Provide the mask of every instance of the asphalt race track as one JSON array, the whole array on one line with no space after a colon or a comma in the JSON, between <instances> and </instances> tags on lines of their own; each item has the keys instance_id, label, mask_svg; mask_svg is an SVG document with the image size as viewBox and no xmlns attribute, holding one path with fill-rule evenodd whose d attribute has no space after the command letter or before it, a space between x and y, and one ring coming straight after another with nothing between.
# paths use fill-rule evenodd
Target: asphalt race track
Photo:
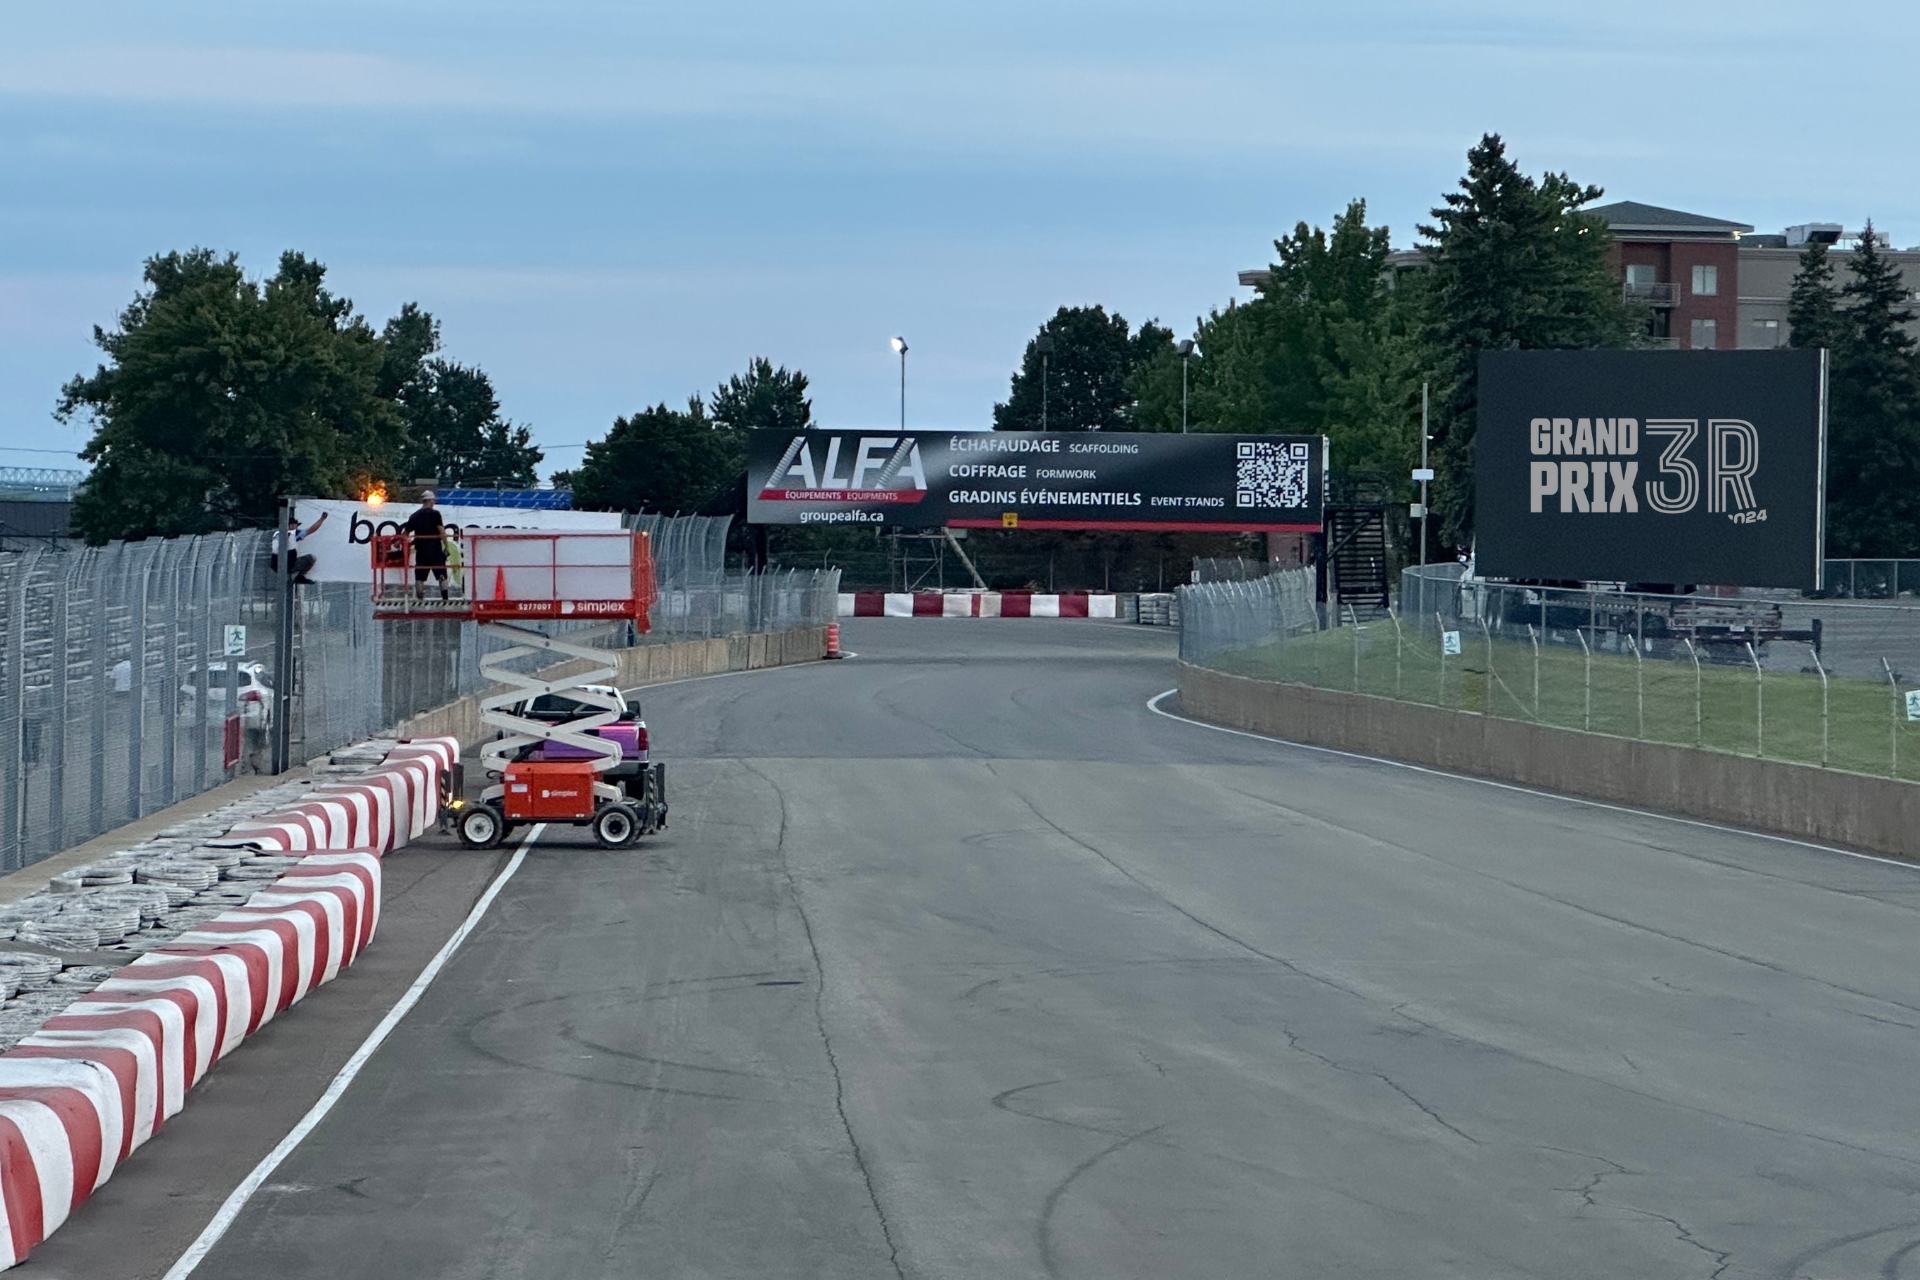
<instances>
[{"instance_id":1,"label":"asphalt race track","mask_svg":"<svg viewBox=\"0 0 1920 1280\"><path fill-rule=\"evenodd\" d=\"M604 1280L609 1277L1920 1277L1920 870L1237 736L1154 714L1147 700L1172 685L1171 635L1121 624L1004 620L863 620L844 627L854 660L670 685L644 698L656 748L670 763L673 827L634 850L609 854L564 830L543 835L467 943L317 1129L274 1174L196 1271L197 1280L411 1277ZM119 1207L106 1192L29 1264L44 1276L158 1276L325 1082L296 1080L287 1116L258 1145L199 1177L186 1224L155 1236L134 1197L177 1179L192 1128L143 1150ZM402 854L442 859L461 913L505 855ZM215 1073L246 1089L251 1047Z\"/></svg>"}]
</instances>

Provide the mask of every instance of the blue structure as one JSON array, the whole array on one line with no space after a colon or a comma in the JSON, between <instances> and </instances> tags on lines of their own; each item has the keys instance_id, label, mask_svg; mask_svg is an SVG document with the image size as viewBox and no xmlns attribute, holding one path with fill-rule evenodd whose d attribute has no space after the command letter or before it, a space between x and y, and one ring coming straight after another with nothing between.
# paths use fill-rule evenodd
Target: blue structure
<instances>
[{"instance_id":1,"label":"blue structure","mask_svg":"<svg viewBox=\"0 0 1920 1280\"><path fill-rule=\"evenodd\" d=\"M449 505L551 510L570 510L572 506L572 492L568 489L499 490L493 489L445 489L438 492L437 499L441 505Z\"/></svg>"}]
</instances>

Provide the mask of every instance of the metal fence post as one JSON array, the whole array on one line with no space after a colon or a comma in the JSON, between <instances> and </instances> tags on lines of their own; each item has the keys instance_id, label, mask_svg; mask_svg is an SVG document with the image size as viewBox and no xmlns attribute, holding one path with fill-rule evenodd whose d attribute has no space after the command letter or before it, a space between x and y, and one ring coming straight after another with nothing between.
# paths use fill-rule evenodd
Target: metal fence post
<instances>
[{"instance_id":1,"label":"metal fence post","mask_svg":"<svg viewBox=\"0 0 1920 1280\"><path fill-rule=\"evenodd\" d=\"M57 554L53 560L50 666L48 692L51 703L51 711L42 735L42 760L48 772L46 848L48 852L65 847L67 727L69 710L68 667L69 615L71 606L72 576L67 554Z\"/></svg>"},{"instance_id":2,"label":"metal fence post","mask_svg":"<svg viewBox=\"0 0 1920 1280\"><path fill-rule=\"evenodd\" d=\"M1434 615L1436 619L1437 631L1436 637L1439 652L1437 705L1446 706L1445 689L1445 625L1440 613L1436 610Z\"/></svg>"},{"instance_id":3,"label":"metal fence post","mask_svg":"<svg viewBox=\"0 0 1920 1280\"><path fill-rule=\"evenodd\" d=\"M1698 653L1691 639L1682 637L1691 657L1696 677L1695 719L1696 723L1696 747L1703 747L1702 676Z\"/></svg>"},{"instance_id":4,"label":"metal fence post","mask_svg":"<svg viewBox=\"0 0 1920 1280\"><path fill-rule=\"evenodd\" d=\"M144 738L147 731L146 702L146 653L148 626L148 599L159 542L152 542L134 555L135 562L128 569L138 583L130 609L130 633L128 710L129 720L127 734L129 785L131 796L128 821L145 815L145 761Z\"/></svg>"},{"instance_id":5,"label":"metal fence post","mask_svg":"<svg viewBox=\"0 0 1920 1280\"><path fill-rule=\"evenodd\" d=\"M87 836L96 835L107 828L106 741L106 709L108 704L107 621L107 602L110 584L118 586L108 568L109 555L117 561L119 548L113 552L88 551L90 572L87 576L92 590L87 682L89 701L89 771Z\"/></svg>"},{"instance_id":6,"label":"metal fence post","mask_svg":"<svg viewBox=\"0 0 1920 1280\"><path fill-rule=\"evenodd\" d=\"M1490 631L1483 611L1479 620L1485 641L1486 667L1483 686L1483 713L1490 718L1494 713L1494 654Z\"/></svg>"},{"instance_id":7,"label":"metal fence post","mask_svg":"<svg viewBox=\"0 0 1920 1280\"><path fill-rule=\"evenodd\" d=\"M1636 737L1642 740L1646 738L1644 712L1644 669L1640 646L1637 641L1634 647L1636 662L1637 730Z\"/></svg>"},{"instance_id":8,"label":"metal fence post","mask_svg":"<svg viewBox=\"0 0 1920 1280\"><path fill-rule=\"evenodd\" d=\"M1346 610L1348 615L1348 624L1352 639L1352 691L1358 693L1360 689L1360 651L1357 616L1349 605Z\"/></svg>"},{"instance_id":9,"label":"metal fence post","mask_svg":"<svg viewBox=\"0 0 1920 1280\"><path fill-rule=\"evenodd\" d=\"M1746 647L1756 673L1756 756L1764 758L1764 686L1763 671L1752 642L1747 642Z\"/></svg>"},{"instance_id":10,"label":"metal fence post","mask_svg":"<svg viewBox=\"0 0 1920 1280\"><path fill-rule=\"evenodd\" d=\"M295 560L291 530L293 505L287 498L280 501L275 548L281 553L276 565L278 611L274 670L272 710L268 726L271 744L269 772L277 776L291 767L291 720L295 678L294 665L294 575Z\"/></svg>"},{"instance_id":11,"label":"metal fence post","mask_svg":"<svg viewBox=\"0 0 1920 1280\"><path fill-rule=\"evenodd\" d=\"M1533 653L1532 690L1533 714L1537 722L1541 715L1540 698L1540 654L1539 635L1533 624L1529 623L1528 627Z\"/></svg>"},{"instance_id":12,"label":"metal fence post","mask_svg":"<svg viewBox=\"0 0 1920 1280\"><path fill-rule=\"evenodd\" d=\"M4 772L4 785L0 800L5 806L6 821L0 825L0 864L10 869L26 865L25 816L27 766L23 757L25 714L25 648L28 584L45 551L31 550L10 558L13 576L8 585L7 625L4 640L4 667L6 679L6 704L11 713L11 742L0 756L0 772Z\"/></svg>"},{"instance_id":13,"label":"metal fence post","mask_svg":"<svg viewBox=\"0 0 1920 1280\"><path fill-rule=\"evenodd\" d=\"M1583 650L1584 664L1583 691L1584 695L1583 716L1583 729L1591 733L1591 689L1592 653L1584 629L1576 628L1576 635L1579 639Z\"/></svg>"},{"instance_id":14,"label":"metal fence post","mask_svg":"<svg viewBox=\"0 0 1920 1280\"><path fill-rule=\"evenodd\" d=\"M1390 607L1387 613L1395 628L1395 670L1394 695L1397 700L1402 696L1402 627L1397 615Z\"/></svg>"},{"instance_id":15,"label":"metal fence post","mask_svg":"<svg viewBox=\"0 0 1920 1280\"><path fill-rule=\"evenodd\" d=\"M1820 765L1824 768L1828 766L1829 760L1829 698L1828 677L1818 652L1810 647L1810 652L1821 680L1822 696L1822 705L1821 722L1822 731Z\"/></svg>"},{"instance_id":16,"label":"metal fence post","mask_svg":"<svg viewBox=\"0 0 1920 1280\"><path fill-rule=\"evenodd\" d=\"M1890 721L1890 776L1898 778L1898 738L1901 709L1901 699L1897 679L1887 659L1883 656L1882 661L1889 683L1892 695L1892 703Z\"/></svg>"}]
</instances>

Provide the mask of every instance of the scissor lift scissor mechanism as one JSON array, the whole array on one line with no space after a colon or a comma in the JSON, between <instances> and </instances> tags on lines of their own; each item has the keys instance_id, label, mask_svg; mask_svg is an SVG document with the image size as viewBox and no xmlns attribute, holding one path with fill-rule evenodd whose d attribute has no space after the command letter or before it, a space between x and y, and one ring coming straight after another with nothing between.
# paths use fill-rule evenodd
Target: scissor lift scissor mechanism
<instances>
[{"instance_id":1,"label":"scissor lift scissor mechanism","mask_svg":"<svg viewBox=\"0 0 1920 1280\"><path fill-rule=\"evenodd\" d=\"M665 810L660 766L647 764L639 803L603 777L624 760L621 742L593 732L620 720L627 708L617 695L603 691L619 672L608 651L591 643L632 625L645 632L656 591L647 536L642 533L482 531L467 532L464 581L445 598L424 593L409 536L378 536L373 545L375 616L385 618L434 618L477 622L484 632L507 642L479 659L482 677L506 688L481 700L481 723L502 733L480 749L481 767L492 782L470 806L456 799L456 831L468 846L492 847L516 825L551 822L590 826L600 844L620 848L659 826ZM556 723L525 715L534 699L558 694L595 711ZM513 668L520 660L543 655L581 667L562 677L545 678ZM524 623L552 619L597 620L599 624L552 636ZM568 748L572 759L526 759L527 748Z\"/></svg>"}]
</instances>

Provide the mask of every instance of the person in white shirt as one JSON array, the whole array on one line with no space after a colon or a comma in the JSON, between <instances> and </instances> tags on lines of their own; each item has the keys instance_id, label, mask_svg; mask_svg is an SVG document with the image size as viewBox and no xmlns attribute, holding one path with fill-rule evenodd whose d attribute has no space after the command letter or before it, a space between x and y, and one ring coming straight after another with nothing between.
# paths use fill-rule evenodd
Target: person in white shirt
<instances>
[{"instance_id":1,"label":"person in white shirt","mask_svg":"<svg viewBox=\"0 0 1920 1280\"><path fill-rule=\"evenodd\" d=\"M308 575L317 560L313 554L301 554L296 550L292 558L293 582L303 584L310 584L312 580ZM296 548L307 536L318 531L326 522L330 513L324 511L311 529L303 528L297 514L290 514L289 521L292 541ZM281 556L284 552L285 531L277 531L274 536L271 566L277 571L282 568Z\"/></svg>"}]
</instances>

